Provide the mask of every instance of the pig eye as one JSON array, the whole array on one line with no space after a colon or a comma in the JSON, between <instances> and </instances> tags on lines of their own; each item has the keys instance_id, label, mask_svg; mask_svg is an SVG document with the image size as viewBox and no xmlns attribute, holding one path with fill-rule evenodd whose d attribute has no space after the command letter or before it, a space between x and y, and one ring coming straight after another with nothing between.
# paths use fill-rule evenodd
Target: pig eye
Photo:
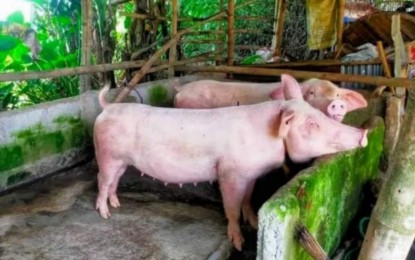
<instances>
[{"instance_id":1,"label":"pig eye","mask_svg":"<svg viewBox=\"0 0 415 260\"><path fill-rule=\"evenodd\" d=\"M310 91L309 95L310 93L310 95L314 95L314 91Z\"/></svg>"},{"instance_id":2,"label":"pig eye","mask_svg":"<svg viewBox=\"0 0 415 260\"><path fill-rule=\"evenodd\" d=\"M338 98L341 96L338 94L335 96Z\"/></svg>"}]
</instances>

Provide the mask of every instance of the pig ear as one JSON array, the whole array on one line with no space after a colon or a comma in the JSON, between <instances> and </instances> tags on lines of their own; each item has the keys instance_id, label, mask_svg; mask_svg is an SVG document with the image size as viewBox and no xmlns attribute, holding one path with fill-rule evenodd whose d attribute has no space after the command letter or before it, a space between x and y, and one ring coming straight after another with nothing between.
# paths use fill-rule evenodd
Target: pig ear
<instances>
[{"instance_id":1,"label":"pig ear","mask_svg":"<svg viewBox=\"0 0 415 260\"><path fill-rule=\"evenodd\" d=\"M367 102L363 96L359 93L355 91L346 89L340 89L341 91L341 96L343 100L347 103L348 111L348 112L356 109L363 108L367 106Z\"/></svg>"},{"instance_id":2,"label":"pig ear","mask_svg":"<svg viewBox=\"0 0 415 260\"><path fill-rule=\"evenodd\" d=\"M284 94L283 87L280 85L275 88L277 89L275 89L270 93L269 97L272 99L277 100L284 99Z\"/></svg>"},{"instance_id":3,"label":"pig ear","mask_svg":"<svg viewBox=\"0 0 415 260\"><path fill-rule=\"evenodd\" d=\"M281 88L283 89L284 97L286 100L295 99L299 99L303 100L303 96L301 91L301 87L300 87L298 82L291 76L287 74L282 74L281 79Z\"/></svg>"},{"instance_id":4,"label":"pig ear","mask_svg":"<svg viewBox=\"0 0 415 260\"><path fill-rule=\"evenodd\" d=\"M295 117L295 113L294 111L286 110L284 111L282 111L281 116L279 129L278 134L278 136L282 138L286 138L288 134L289 130L293 120Z\"/></svg>"}]
</instances>

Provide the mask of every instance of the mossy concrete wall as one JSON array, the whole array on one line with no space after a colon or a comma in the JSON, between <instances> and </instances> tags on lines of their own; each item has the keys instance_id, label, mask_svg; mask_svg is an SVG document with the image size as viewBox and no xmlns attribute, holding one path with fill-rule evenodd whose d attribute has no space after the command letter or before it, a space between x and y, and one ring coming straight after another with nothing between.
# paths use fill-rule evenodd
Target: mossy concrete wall
<instances>
[{"instance_id":1,"label":"mossy concrete wall","mask_svg":"<svg viewBox=\"0 0 415 260\"><path fill-rule=\"evenodd\" d=\"M56 170L63 169L87 158L87 150L91 147L90 137L87 130L86 125L81 117L81 113L79 103L79 97L75 97L35 106L17 111L5 112L0 113L0 192L24 182L46 175Z\"/></svg>"},{"instance_id":2,"label":"mossy concrete wall","mask_svg":"<svg viewBox=\"0 0 415 260\"><path fill-rule=\"evenodd\" d=\"M360 205L363 186L369 181L375 179L378 173L378 166L381 153L384 133L384 124L382 118L376 117L370 122L371 128L367 147L318 159L311 167L304 170L297 175L288 183L280 189L259 209L259 221L257 259L270 260L274 259L283 260L294 260L312 259L300 246L294 239L294 225L299 221L306 226L328 254L332 255L340 242L350 222L355 215Z\"/></svg>"},{"instance_id":3,"label":"mossy concrete wall","mask_svg":"<svg viewBox=\"0 0 415 260\"><path fill-rule=\"evenodd\" d=\"M29 182L60 171L88 159L93 158L94 154L92 138L93 126L96 118L101 111L97 98L98 91L89 91L77 97L62 99L37 105L24 109L0 113L0 193L18 185ZM174 79L149 82L137 85L136 89L130 93L125 102L136 102L160 106L168 106L172 104L175 93L174 86ZM183 84L207 77L194 76L181 76L179 84ZM107 98L111 101L119 91L112 88Z\"/></svg>"}]
</instances>

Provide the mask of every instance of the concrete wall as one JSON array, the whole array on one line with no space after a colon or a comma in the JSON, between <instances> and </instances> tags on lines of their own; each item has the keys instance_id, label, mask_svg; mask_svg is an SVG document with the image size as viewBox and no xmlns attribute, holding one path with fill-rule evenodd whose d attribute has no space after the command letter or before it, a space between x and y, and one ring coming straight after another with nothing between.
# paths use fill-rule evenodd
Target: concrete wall
<instances>
[{"instance_id":1,"label":"concrete wall","mask_svg":"<svg viewBox=\"0 0 415 260\"><path fill-rule=\"evenodd\" d=\"M89 91L77 97L67 98L32 106L21 110L0 112L0 193L21 184L36 180L75 165L93 157L94 153L92 141L92 130L95 119L102 110L99 105L97 98L98 91ZM136 90L132 92L125 102L140 102L139 94L142 98L143 104L166 105L172 104L174 95L173 80L161 80L138 85ZM180 77L180 85L205 77L191 76ZM106 98L111 101L119 90L112 89Z\"/></svg>"}]
</instances>

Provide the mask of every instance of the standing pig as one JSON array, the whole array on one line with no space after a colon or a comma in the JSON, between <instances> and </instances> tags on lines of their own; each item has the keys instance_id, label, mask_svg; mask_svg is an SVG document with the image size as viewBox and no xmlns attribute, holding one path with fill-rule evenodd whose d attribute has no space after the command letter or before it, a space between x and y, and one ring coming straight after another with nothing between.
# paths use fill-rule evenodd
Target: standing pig
<instances>
[{"instance_id":1,"label":"standing pig","mask_svg":"<svg viewBox=\"0 0 415 260\"><path fill-rule=\"evenodd\" d=\"M177 109L153 107L141 104L123 103L107 104L104 97L109 88L104 88L99 95L99 101L104 111L97 117L94 128L94 141L96 152L96 159L99 167L98 180L99 193L96 202L96 207L103 218L111 217L106 200L115 208L120 206L116 193L118 182L128 165L133 165L142 172L167 183L191 183L218 180L228 221L228 237L238 251L242 249L243 238L240 230L239 221L242 202L250 198L253 186L258 177L270 170L281 166L287 153L293 161L302 162L318 156L367 146L367 130L353 128L331 119L304 101L298 83L290 75L283 75L281 84L286 100L269 101L258 104L212 109ZM242 209L244 215L250 222L255 215L250 207Z\"/></svg>"},{"instance_id":2,"label":"standing pig","mask_svg":"<svg viewBox=\"0 0 415 260\"><path fill-rule=\"evenodd\" d=\"M284 99L283 90L280 82L270 83L223 82L211 80L201 80L186 84L180 87L176 87L177 93L175 97L175 107L180 108L214 108L258 103L272 99ZM301 91L305 100L323 112L328 116L338 121L342 121L347 112L360 108L366 107L367 103L363 96L356 91L340 88L328 80L311 79L300 83Z\"/></svg>"}]
</instances>

